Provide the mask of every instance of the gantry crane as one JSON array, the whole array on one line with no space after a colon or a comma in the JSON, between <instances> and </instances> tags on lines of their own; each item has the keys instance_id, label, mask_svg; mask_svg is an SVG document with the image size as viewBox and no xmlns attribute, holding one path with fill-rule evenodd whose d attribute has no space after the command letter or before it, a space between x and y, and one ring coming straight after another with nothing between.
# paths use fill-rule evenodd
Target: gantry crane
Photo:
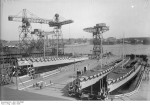
<instances>
[{"instance_id":1,"label":"gantry crane","mask_svg":"<svg viewBox=\"0 0 150 105\"><path fill-rule=\"evenodd\" d=\"M56 33L52 36L53 38L52 37L53 41L53 45L56 46L56 47L52 49L52 52L57 54L57 58L59 54L64 54L64 48L63 37L61 29L62 25L64 25L68 24L73 23L73 20L68 20L60 19L62 18L58 15L60 14L55 14L54 21L49 22L49 26L52 27L54 27L54 32ZM58 43L55 43L56 42Z\"/></svg>"},{"instance_id":2,"label":"gantry crane","mask_svg":"<svg viewBox=\"0 0 150 105\"><path fill-rule=\"evenodd\" d=\"M59 41L60 43L59 38L62 37L61 26L67 24L74 22L71 20L66 20L60 21L60 18L58 14L55 14L55 18L53 19L43 19L38 17L32 13L25 9L22 10L22 11L17 14L19 15L9 16L8 15L8 20L11 21L22 22L22 24L23 25L19 26L20 31L19 38L20 47L20 51L23 51L23 49L25 50L30 46L31 38L32 40L31 31L31 24L29 23L34 23L47 24L51 27L54 27L55 35L57 39L57 56L58 58L59 43Z\"/></svg>"},{"instance_id":3,"label":"gantry crane","mask_svg":"<svg viewBox=\"0 0 150 105\"><path fill-rule=\"evenodd\" d=\"M96 26L83 29L84 31L88 32L93 33L93 46L94 44L93 49L93 53L92 57L97 59L101 58L102 60L102 55L103 51L102 44L103 37L102 34L110 29L109 28L108 25L107 27L105 23L99 23L101 24L96 24Z\"/></svg>"},{"instance_id":4,"label":"gantry crane","mask_svg":"<svg viewBox=\"0 0 150 105\"><path fill-rule=\"evenodd\" d=\"M8 20L11 21L22 22L22 24L23 25L19 26L19 41L20 51L24 51L22 52L26 53L26 50L30 47L31 39L32 41L31 28L31 23L37 23L46 24L50 24L48 23L54 20L43 19L38 17L32 13L25 9L24 9L21 11L16 15L14 15L8 16Z\"/></svg>"}]
</instances>

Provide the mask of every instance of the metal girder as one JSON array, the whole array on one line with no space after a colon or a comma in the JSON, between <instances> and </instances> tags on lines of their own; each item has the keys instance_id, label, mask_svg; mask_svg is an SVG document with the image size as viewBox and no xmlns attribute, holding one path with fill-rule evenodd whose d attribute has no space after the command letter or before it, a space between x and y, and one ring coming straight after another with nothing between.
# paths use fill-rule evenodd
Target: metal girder
<instances>
[{"instance_id":1,"label":"metal girder","mask_svg":"<svg viewBox=\"0 0 150 105\"><path fill-rule=\"evenodd\" d=\"M98 30L99 28L99 31L103 31L104 32L109 30L109 27L107 26L101 26L97 25L97 26L86 28L82 29L85 31L90 33L94 33L98 32Z\"/></svg>"},{"instance_id":2,"label":"metal girder","mask_svg":"<svg viewBox=\"0 0 150 105\"><path fill-rule=\"evenodd\" d=\"M61 30L61 26L64 25L68 24L73 23L73 20L60 20L59 14L55 14L55 19L50 19L52 20L47 19L43 19L38 17L27 10L25 9L24 9L17 15L12 15L8 16L8 20L11 21L22 22L22 26L20 26L21 30L21 32L19 36L20 40L20 43L21 41L24 45L26 50L28 48L28 44L30 44L30 40L31 38L29 37L33 37L30 35L32 34L30 30L31 30L30 27L31 27L30 23L34 23L49 24L50 27L55 27L54 30L55 28L55 32L40 32L40 31L36 33L39 37L39 38L43 38L45 36L43 35L55 34L53 35L58 37L56 37L57 39L57 57L58 55L58 47L59 43L58 45L59 42L63 44L63 39ZM20 17L21 12L22 14ZM62 41L59 40L61 39ZM33 33L34 35L34 32Z\"/></svg>"},{"instance_id":3,"label":"metal girder","mask_svg":"<svg viewBox=\"0 0 150 105\"><path fill-rule=\"evenodd\" d=\"M39 18L31 18L27 17L26 20L31 23L37 23L46 24L50 24L48 23L54 21L52 20L45 19ZM19 16L9 16L8 19L10 21L22 22L23 17Z\"/></svg>"},{"instance_id":4,"label":"metal girder","mask_svg":"<svg viewBox=\"0 0 150 105\"><path fill-rule=\"evenodd\" d=\"M52 27L58 26L59 27L63 25L73 23L73 21L71 20L65 20L67 21L57 22L53 21L49 22L49 26Z\"/></svg>"},{"instance_id":5,"label":"metal girder","mask_svg":"<svg viewBox=\"0 0 150 105\"><path fill-rule=\"evenodd\" d=\"M40 29L34 29L34 31L30 33L32 34L36 34L38 37L40 35L44 37L44 36L49 35L54 35L56 33L53 31L47 32L43 31Z\"/></svg>"}]
</instances>

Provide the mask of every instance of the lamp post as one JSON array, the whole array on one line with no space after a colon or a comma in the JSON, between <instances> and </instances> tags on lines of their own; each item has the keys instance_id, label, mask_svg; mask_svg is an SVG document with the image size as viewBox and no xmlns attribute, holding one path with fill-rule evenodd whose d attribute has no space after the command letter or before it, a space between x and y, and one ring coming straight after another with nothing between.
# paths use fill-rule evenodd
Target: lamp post
<instances>
[{"instance_id":1,"label":"lamp post","mask_svg":"<svg viewBox=\"0 0 150 105\"><path fill-rule=\"evenodd\" d=\"M45 51L46 49L45 46L46 48L45 43L45 34L44 37L44 59L45 57Z\"/></svg>"}]
</instances>

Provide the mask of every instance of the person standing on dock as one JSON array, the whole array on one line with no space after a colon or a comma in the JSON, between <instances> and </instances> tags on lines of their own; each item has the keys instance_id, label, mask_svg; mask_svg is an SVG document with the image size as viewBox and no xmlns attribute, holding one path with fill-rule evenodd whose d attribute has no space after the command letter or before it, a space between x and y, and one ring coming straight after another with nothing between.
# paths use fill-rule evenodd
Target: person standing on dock
<instances>
[{"instance_id":1,"label":"person standing on dock","mask_svg":"<svg viewBox=\"0 0 150 105\"><path fill-rule=\"evenodd\" d=\"M81 71L77 69L77 77L81 75Z\"/></svg>"},{"instance_id":2,"label":"person standing on dock","mask_svg":"<svg viewBox=\"0 0 150 105\"><path fill-rule=\"evenodd\" d=\"M144 78L145 76L144 80L149 80L149 69L147 68L145 68L145 74Z\"/></svg>"},{"instance_id":3,"label":"person standing on dock","mask_svg":"<svg viewBox=\"0 0 150 105\"><path fill-rule=\"evenodd\" d=\"M84 72L82 73L86 73L87 70L87 66L84 67Z\"/></svg>"}]
</instances>

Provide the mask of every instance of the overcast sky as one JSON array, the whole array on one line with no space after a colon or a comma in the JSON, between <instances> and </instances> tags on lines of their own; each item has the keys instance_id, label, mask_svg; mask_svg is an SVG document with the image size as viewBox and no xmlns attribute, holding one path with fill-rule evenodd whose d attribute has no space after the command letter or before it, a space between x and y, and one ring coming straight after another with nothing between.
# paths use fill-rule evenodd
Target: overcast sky
<instances>
[{"instance_id":1,"label":"overcast sky","mask_svg":"<svg viewBox=\"0 0 150 105\"><path fill-rule=\"evenodd\" d=\"M1 20L2 24L1 31L1 38L5 40L18 40L19 37L18 26L21 25L21 22L8 21L8 16L11 15L17 15L21 10L25 8L26 9L39 17L49 19L53 19L55 14L56 13L60 14L60 16L66 19L71 19L75 22L74 23L67 25L66 25L62 27L63 37L66 38L92 38L91 34L83 31L83 28L91 27L98 23L106 23L110 28L111 29L107 32L103 34L104 38L111 37L121 38L123 37L123 33L125 33L125 37L146 37L150 36L150 5L149 0L1 0ZM47 31L51 31L54 29L50 27L49 28L48 24L43 25L37 24L30 24L32 25L32 29L37 28L43 28L41 29Z\"/></svg>"}]
</instances>

